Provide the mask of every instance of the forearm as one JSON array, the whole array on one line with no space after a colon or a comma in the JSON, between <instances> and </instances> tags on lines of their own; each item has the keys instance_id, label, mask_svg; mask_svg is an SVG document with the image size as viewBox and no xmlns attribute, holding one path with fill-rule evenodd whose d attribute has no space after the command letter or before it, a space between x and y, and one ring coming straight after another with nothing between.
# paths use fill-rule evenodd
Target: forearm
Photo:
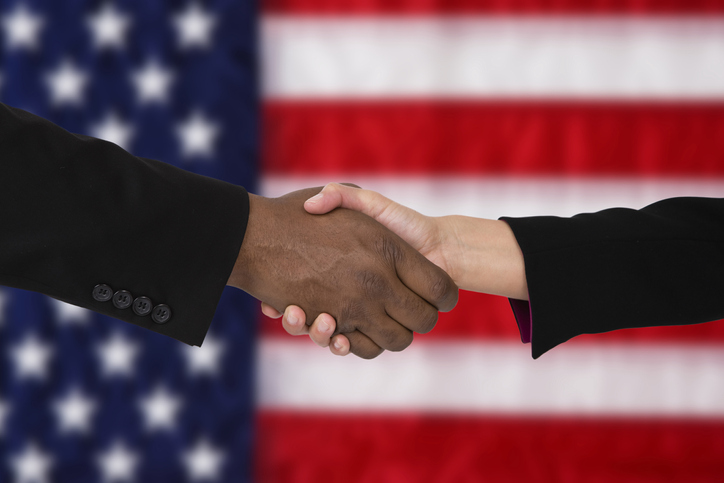
<instances>
[{"instance_id":1,"label":"forearm","mask_svg":"<svg viewBox=\"0 0 724 483\"><path fill-rule=\"evenodd\" d=\"M515 299L528 300L528 293L523 254L512 231L506 222L502 221L452 215L438 219L443 235L443 250L452 276L459 288L472 291L504 296Z\"/></svg>"}]
</instances>

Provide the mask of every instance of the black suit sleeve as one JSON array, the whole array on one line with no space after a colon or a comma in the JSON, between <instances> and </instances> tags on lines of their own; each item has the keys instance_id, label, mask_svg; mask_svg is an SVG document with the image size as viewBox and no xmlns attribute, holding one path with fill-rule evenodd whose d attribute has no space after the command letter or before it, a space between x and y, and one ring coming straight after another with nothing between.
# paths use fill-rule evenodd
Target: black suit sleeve
<instances>
[{"instance_id":1,"label":"black suit sleeve","mask_svg":"<svg viewBox=\"0 0 724 483\"><path fill-rule=\"evenodd\" d=\"M675 198L656 203L639 210L618 208L566 218L549 217L503 218L511 227L524 255L533 326L532 350L534 359L557 345L579 334L604 332L624 328L702 323L724 318L724 199L690 198Z\"/></svg>"},{"instance_id":2,"label":"black suit sleeve","mask_svg":"<svg viewBox=\"0 0 724 483\"><path fill-rule=\"evenodd\" d=\"M0 178L0 284L39 292L152 330L193 345L201 345L222 291L234 265L244 236L249 211L248 196L243 188L188 172L161 162L134 157L112 143L70 133L47 121L20 110L0 104L0 152L2 167ZM94 286L105 283L114 291L127 290L134 298L144 296L149 298L153 306L164 304L170 308L171 318L164 324L155 323L150 315L137 316L131 307L119 309L111 301L99 302L93 296Z\"/></svg>"}]
</instances>

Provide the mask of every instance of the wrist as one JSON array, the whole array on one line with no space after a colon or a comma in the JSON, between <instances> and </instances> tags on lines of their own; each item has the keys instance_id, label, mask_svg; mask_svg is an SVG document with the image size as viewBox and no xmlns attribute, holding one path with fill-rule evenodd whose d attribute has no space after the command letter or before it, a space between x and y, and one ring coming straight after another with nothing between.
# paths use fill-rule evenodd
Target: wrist
<instances>
[{"instance_id":1,"label":"wrist","mask_svg":"<svg viewBox=\"0 0 724 483\"><path fill-rule=\"evenodd\" d=\"M268 209L268 205L271 200L267 198L249 193L249 213L246 231L241 247L231 274L226 284L250 293L253 292L253 286L254 272L255 268L259 263L260 247L264 244L262 242L264 230L261 226L263 222L269 229L270 221L263 221L272 218Z\"/></svg>"},{"instance_id":2,"label":"wrist","mask_svg":"<svg viewBox=\"0 0 724 483\"><path fill-rule=\"evenodd\" d=\"M443 251L450 275L461 289L527 300L528 296L523 255L511 229L504 221L484 219L455 215L443 218Z\"/></svg>"}]
</instances>

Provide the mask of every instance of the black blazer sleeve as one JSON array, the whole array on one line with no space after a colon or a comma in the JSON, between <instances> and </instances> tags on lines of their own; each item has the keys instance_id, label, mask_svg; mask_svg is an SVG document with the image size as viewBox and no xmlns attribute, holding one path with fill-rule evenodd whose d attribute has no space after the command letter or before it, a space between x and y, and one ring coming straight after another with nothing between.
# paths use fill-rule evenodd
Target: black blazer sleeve
<instances>
[{"instance_id":1,"label":"black blazer sleeve","mask_svg":"<svg viewBox=\"0 0 724 483\"><path fill-rule=\"evenodd\" d=\"M243 188L188 172L161 162L134 157L112 143L70 133L47 121L23 111L0 104L0 284L40 292L61 300L144 327L193 345L201 345L222 291L233 267L244 236L249 208L247 193ZM127 290L133 299L146 296L153 306L166 305L172 316L163 324L155 323L151 315L137 316L132 307L117 309L112 300L100 301L93 297L94 288L101 283L109 286L113 292Z\"/></svg>"},{"instance_id":2,"label":"black blazer sleeve","mask_svg":"<svg viewBox=\"0 0 724 483\"><path fill-rule=\"evenodd\" d=\"M532 319L532 351L535 358L557 345L579 334L604 332L623 328L700 323L724 318L724 199L690 198L675 198L656 203L639 210L618 208L566 218L546 216L525 218L503 218L511 227L524 255Z\"/></svg>"}]
</instances>

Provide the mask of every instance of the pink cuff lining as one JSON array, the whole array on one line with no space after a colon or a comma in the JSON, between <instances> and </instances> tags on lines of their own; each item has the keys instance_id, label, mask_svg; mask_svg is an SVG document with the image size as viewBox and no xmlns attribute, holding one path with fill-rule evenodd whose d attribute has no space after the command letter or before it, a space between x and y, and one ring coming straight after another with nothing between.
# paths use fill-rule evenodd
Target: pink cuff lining
<instances>
[{"instance_id":1,"label":"pink cuff lining","mask_svg":"<svg viewBox=\"0 0 724 483\"><path fill-rule=\"evenodd\" d=\"M532 339L532 321L529 301L513 299L509 299L510 304L517 322L522 342L525 343L530 343Z\"/></svg>"}]
</instances>

